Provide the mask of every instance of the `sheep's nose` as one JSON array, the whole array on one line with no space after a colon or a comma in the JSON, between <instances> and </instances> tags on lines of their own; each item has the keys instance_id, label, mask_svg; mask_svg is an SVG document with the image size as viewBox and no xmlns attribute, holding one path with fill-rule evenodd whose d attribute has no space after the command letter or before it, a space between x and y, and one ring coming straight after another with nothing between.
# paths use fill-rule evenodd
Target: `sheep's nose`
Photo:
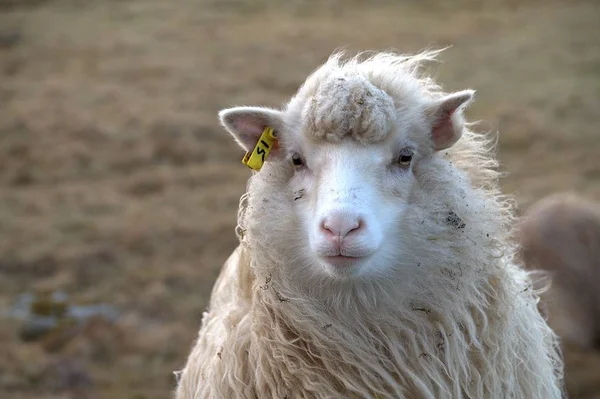
<instances>
[{"instance_id":1,"label":"sheep's nose","mask_svg":"<svg viewBox=\"0 0 600 399\"><path fill-rule=\"evenodd\" d=\"M321 221L321 230L329 239L340 240L352 234L359 232L364 226L364 220L357 214L345 212L331 212Z\"/></svg>"}]
</instances>

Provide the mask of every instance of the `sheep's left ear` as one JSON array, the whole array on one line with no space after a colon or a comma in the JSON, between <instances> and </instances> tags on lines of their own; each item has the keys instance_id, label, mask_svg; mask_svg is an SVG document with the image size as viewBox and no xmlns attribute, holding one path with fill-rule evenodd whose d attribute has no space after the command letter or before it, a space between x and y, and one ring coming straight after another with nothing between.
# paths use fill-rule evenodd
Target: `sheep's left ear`
<instances>
[{"instance_id":1,"label":"sheep's left ear","mask_svg":"<svg viewBox=\"0 0 600 399\"><path fill-rule=\"evenodd\" d=\"M462 115L462 111L473 99L475 91L471 90L465 90L448 95L437 100L431 105L427 109L426 113L431 123L431 137L435 151L445 150L455 144L461 136L464 128L464 120Z\"/></svg>"},{"instance_id":2,"label":"sheep's left ear","mask_svg":"<svg viewBox=\"0 0 600 399\"><path fill-rule=\"evenodd\" d=\"M229 133L231 133L237 143L246 151L252 151L257 143L266 126L274 129L275 134L279 133L283 125L282 112L274 109L263 107L235 107L233 108L225 109L219 112L219 117L222 124ZM279 152L279 147L277 143L271 151L270 156L278 156Z\"/></svg>"}]
</instances>

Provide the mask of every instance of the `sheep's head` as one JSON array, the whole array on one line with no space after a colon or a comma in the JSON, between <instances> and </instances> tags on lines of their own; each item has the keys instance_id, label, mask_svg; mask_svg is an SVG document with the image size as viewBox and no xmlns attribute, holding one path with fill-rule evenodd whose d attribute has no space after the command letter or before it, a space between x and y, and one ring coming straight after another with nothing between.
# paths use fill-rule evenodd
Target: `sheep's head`
<instances>
[{"instance_id":1,"label":"sheep's head","mask_svg":"<svg viewBox=\"0 0 600 399\"><path fill-rule=\"evenodd\" d=\"M395 259L403 256L401 221L411 210L411 202L415 193L442 162L437 153L452 146L461 136L463 129L461 110L473 97L473 92L469 90L447 95L420 90L420 81L408 72L403 76L383 77L376 68L366 68L364 64L357 63L351 67L324 66L309 79L283 111L257 107L240 107L223 110L220 114L222 123L244 149L251 151L266 126L274 127L278 138L278 146L269 156L269 168L286 169L285 187L272 187L290 193L286 200L297 230L290 233L290 240L297 240L311 262L307 263L333 277L344 278L372 273L381 274Z\"/></svg>"}]
</instances>

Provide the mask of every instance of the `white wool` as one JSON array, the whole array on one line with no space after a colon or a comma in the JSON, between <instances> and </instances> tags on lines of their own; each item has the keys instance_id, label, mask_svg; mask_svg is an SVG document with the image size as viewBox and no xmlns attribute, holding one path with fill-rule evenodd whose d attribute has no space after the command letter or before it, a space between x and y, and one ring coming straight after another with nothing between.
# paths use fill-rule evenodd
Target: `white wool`
<instances>
[{"instance_id":1,"label":"white wool","mask_svg":"<svg viewBox=\"0 0 600 399\"><path fill-rule=\"evenodd\" d=\"M354 398L374 397L405 398L561 398L562 366L554 335L536 308L537 295L532 288L530 275L514 262L515 247L511 240L512 202L499 194L497 164L486 138L465 128L460 114L453 116L455 127L464 129L460 140L448 150L433 154L431 160L418 171L423 180L410 196L411 211L398 221L402 234L395 238L407 251L399 258L390 258L388 272L366 278L330 279L308 272L299 219L294 214L294 194L286 188L293 171L284 158L266 163L261 171L252 176L239 207L238 231L241 243L225 265L213 289L209 309L204 315L199 335L179 380L176 398ZM380 140L403 126L424 126L423 114L411 111L422 108L445 95L438 86L420 73L422 63L436 57L432 52L411 56L381 54L344 61L336 55L309 77L285 110L285 127L299 136L280 140L319 140L338 141L347 134L364 143ZM428 138L415 135L412 139L419 148L425 148ZM345 106L350 98L366 106L357 108ZM335 83L341 76L349 83L337 90ZM402 121L390 117L390 111L403 115ZM348 123L342 115L355 115ZM328 103L328 92L337 100ZM343 129L330 128L347 122Z\"/></svg>"},{"instance_id":2,"label":"white wool","mask_svg":"<svg viewBox=\"0 0 600 399\"><path fill-rule=\"evenodd\" d=\"M305 131L311 136L337 142L350 133L356 141L368 143L384 139L392 129L392 122L396 111L391 97L368 81L365 76L354 74L340 74L331 76L326 80L322 82L314 96L306 104L303 108L303 118L306 122Z\"/></svg>"}]
</instances>

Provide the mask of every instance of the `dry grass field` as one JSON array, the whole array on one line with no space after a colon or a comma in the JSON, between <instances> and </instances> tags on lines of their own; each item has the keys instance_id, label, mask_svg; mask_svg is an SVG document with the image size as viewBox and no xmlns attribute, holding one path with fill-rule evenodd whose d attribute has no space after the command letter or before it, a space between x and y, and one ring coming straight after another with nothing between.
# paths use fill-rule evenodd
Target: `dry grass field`
<instances>
[{"instance_id":1,"label":"dry grass field","mask_svg":"<svg viewBox=\"0 0 600 399\"><path fill-rule=\"evenodd\" d=\"M507 173L502 186L517 197L522 210L542 195L571 189L600 201L600 3L592 0L457 0L451 1L261 0L0 0L0 313L11 307L20 293L64 290L76 304L108 303L122 313L115 324L98 319L82 329L56 332L34 342L21 342L18 321L0 317L0 398L168 398L175 382L171 371L181 368L194 338L218 268L237 243L233 230L238 201L250 172L239 162L243 154L217 123L216 112L226 106L260 104L278 107L333 50L395 49L406 52L451 45L433 71L448 90L476 88L478 101L467 111L471 120L482 120L481 129L500 132L499 154ZM569 389L574 398L600 398L600 355L567 350Z\"/></svg>"}]
</instances>

